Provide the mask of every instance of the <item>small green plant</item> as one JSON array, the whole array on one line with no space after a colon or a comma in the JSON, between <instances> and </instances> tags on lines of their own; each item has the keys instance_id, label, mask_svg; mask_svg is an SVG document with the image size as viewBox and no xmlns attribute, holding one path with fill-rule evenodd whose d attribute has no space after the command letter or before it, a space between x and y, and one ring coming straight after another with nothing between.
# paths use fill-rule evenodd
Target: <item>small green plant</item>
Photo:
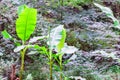
<instances>
[{"instance_id":1,"label":"small green plant","mask_svg":"<svg viewBox=\"0 0 120 80\"><path fill-rule=\"evenodd\" d=\"M66 35L66 31L63 26L64 25L59 25L58 27L54 28L51 30L49 30L49 34L46 36L48 40L47 39L48 49L43 46L44 47L41 47L37 45L35 47L38 51L39 49L39 52L44 54L47 55L47 56L49 60L49 64L50 76L50 80L53 80L53 65L55 64L54 61L56 60L57 61L59 65L55 67L59 68L59 70L58 70L60 73L60 80L63 80L63 71L62 73L63 67L63 63L62 56L65 54L70 54L76 52L74 51L78 51L76 50L78 49L73 46L69 46L65 43ZM38 39L40 39L36 37L36 41ZM52 52L55 51L56 53L56 54Z\"/></svg>"},{"instance_id":2,"label":"small green plant","mask_svg":"<svg viewBox=\"0 0 120 80\"><path fill-rule=\"evenodd\" d=\"M19 15L17 20L16 21L16 28L17 36L22 40L22 44L23 46L19 47L20 50L21 47L20 56L21 54L21 61L20 76L20 80L22 80L22 76L24 69L24 59L26 51L28 48L28 46L25 46L26 45L26 41L30 38L30 36L33 32L35 28L36 24L36 19L37 21L36 17L37 19L37 10L32 8L29 8L25 5L23 5L19 7L18 11L18 15ZM15 48L15 51L18 50L18 47L16 50ZM31 15L32 13L32 17Z\"/></svg>"},{"instance_id":3,"label":"small green plant","mask_svg":"<svg viewBox=\"0 0 120 80\"><path fill-rule=\"evenodd\" d=\"M49 55L50 62L49 66L50 64L50 71L52 71L52 69L51 68L54 62L55 59L58 63L59 65L60 76L60 80L63 80L62 74L63 74L62 72L63 68L63 62L62 57L65 53L68 54L74 53L74 52L78 50L76 48L72 46L68 46L65 42L66 36L66 31L63 27L63 25L61 25L55 28L50 31L47 44L49 45L49 53L50 57ZM53 54L52 51L55 50L56 52L56 54ZM50 80L52 80L51 77ZM52 74L51 72L50 74ZM51 76L52 78L52 75Z\"/></svg>"},{"instance_id":4,"label":"small green plant","mask_svg":"<svg viewBox=\"0 0 120 80\"><path fill-rule=\"evenodd\" d=\"M61 51L62 48L64 47L65 38L66 38L66 30L63 28L63 26L61 25L51 30L49 34L48 42L47 43L49 45L49 62L50 64L49 65L50 65L50 74L51 74L50 76L50 80L52 80L51 76L52 77L52 66L53 66L53 58L56 58L56 55L53 55L52 50L58 50L57 56L58 54L59 53L59 60L60 60L59 66L60 65L61 69L62 70L62 63L61 63L61 60L62 60L62 53L59 52ZM61 77L60 77L61 78ZM60 80L61 80L61 79Z\"/></svg>"},{"instance_id":5,"label":"small green plant","mask_svg":"<svg viewBox=\"0 0 120 80\"><path fill-rule=\"evenodd\" d=\"M34 30L36 25L37 11L36 9L30 8L25 5L23 5L19 7L18 10L18 19L16 21L16 30L17 36L21 39L22 43L23 44L18 44L21 46L18 46L15 50L14 48L14 52L19 52L20 50L21 60L20 74L19 78L20 76L20 80L22 80L22 77L24 69L24 60L26 52L26 50L30 47L29 44L28 42L28 44L26 43L28 39L29 39L31 34L32 34ZM10 38L12 40L16 40L10 35L9 34L5 29L2 33L5 39L6 38ZM32 13L32 17L31 15Z\"/></svg>"}]
</instances>

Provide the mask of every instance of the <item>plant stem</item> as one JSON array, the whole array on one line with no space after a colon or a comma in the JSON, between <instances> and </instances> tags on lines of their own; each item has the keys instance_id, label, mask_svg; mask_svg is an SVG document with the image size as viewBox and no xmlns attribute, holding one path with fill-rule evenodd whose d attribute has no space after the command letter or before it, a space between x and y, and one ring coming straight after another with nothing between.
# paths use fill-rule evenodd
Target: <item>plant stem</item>
<instances>
[{"instance_id":1,"label":"plant stem","mask_svg":"<svg viewBox=\"0 0 120 80\"><path fill-rule=\"evenodd\" d=\"M62 56L61 54L59 60L60 58L60 80L62 80Z\"/></svg>"},{"instance_id":2,"label":"plant stem","mask_svg":"<svg viewBox=\"0 0 120 80\"><path fill-rule=\"evenodd\" d=\"M52 77L52 60L50 60L50 80L54 79Z\"/></svg>"},{"instance_id":3,"label":"plant stem","mask_svg":"<svg viewBox=\"0 0 120 80\"><path fill-rule=\"evenodd\" d=\"M26 48L22 51L21 51L20 55L21 53L21 62L20 73L20 77L19 75L20 79L21 80L22 80L23 76L24 67L24 63L25 53L27 48Z\"/></svg>"},{"instance_id":4,"label":"plant stem","mask_svg":"<svg viewBox=\"0 0 120 80\"><path fill-rule=\"evenodd\" d=\"M52 77L52 64L53 66L52 57L52 51L51 50L49 51L50 57L50 80L54 79Z\"/></svg>"},{"instance_id":5,"label":"plant stem","mask_svg":"<svg viewBox=\"0 0 120 80\"><path fill-rule=\"evenodd\" d=\"M61 71L60 76L60 80L62 80L62 65L60 65L60 73Z\"/></svg>"},{"instance_id":6,"label":"plant stem","mask_svg":"<svg viewBox=\"0 0 120 80\"><path fill-rule=\"evenodd\" d=\"M49 77L50 75L50 80L53 80L52 73L53 60L52 57L53 59L52 54L52 50L53 50L49 45L49 68L50 72ZM51 30L50 26L48 30L49 30L49 38L50 40L50 28ZM51 41L49 40L49 44L51 45Z\"/></svg>"}]
</instances>

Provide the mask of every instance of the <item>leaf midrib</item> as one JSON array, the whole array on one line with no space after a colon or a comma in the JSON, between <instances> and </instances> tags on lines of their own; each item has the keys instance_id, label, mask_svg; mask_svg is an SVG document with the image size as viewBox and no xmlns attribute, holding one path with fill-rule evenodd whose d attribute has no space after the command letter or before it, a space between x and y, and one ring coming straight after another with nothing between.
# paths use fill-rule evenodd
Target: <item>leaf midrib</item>
<instances>
[{"instance_id":1,"label":"leaf midrib","mask_svg":"<svg viewBox=\"0 0 120 80\"><path fill-rule=\"evenodd\" d=\"M24 42L26 39L26 35L28 22L29 14L30 10L28 10L27 14L26 18L27 16L25 24L25 29L24 38Z\"/></svg>"}]
</instances>

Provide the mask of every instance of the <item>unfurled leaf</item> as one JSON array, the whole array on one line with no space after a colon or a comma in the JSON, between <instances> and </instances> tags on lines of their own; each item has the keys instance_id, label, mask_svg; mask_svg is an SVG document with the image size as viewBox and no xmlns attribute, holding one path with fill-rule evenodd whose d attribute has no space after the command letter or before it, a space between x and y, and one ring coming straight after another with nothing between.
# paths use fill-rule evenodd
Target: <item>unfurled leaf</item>
<instances>
[{"instance_id":1,"label":"unfurled leaf","mask_svg":"<svg viewBox=\"0 0 120 80\"><path fill-rule=\"evenodd\" d=\"M64 46L65 41L66 37L66 30L63 28L61 35L62 33L62 37L58 45L57 46L58 51L60 51Z\"/></svg>"},{"instance_id":2,"label":"unfurled leaf","mask_svg":"<svg viewBox=\"0 0 120 80\"><path fill-rule=\"evenodd\" d=\"M14 49L14 52L18 52L25 48L27 46L23 45L22 46L18 46L18 47Z\"/></svg>"},{"instance_id":3,"label":"unfurled leaf","mask_svg":"<svg viewBox=\"0 0 120 80\"><path fill-rule=\"evenodd\" d=\"M16 21L16 31L19 38L23 41L24 41L28 40L30 36L33 32L35 28L36 24L37 16L37 10L35 9L26 7L22 12L23 13L20 13L19 17Z\"/></svg>"},{"instance_id":4,"label":"unfurled leaf","mask_svg":"<svg viewBox=\"0 0 120 80\"><path fill-rule=\"evenodd\" d=\"M13 37L5 30L1 32L4 38L7 39L11 39Z\"/></svg>"},{"instance_id":5,"label":"unfurled leaf","mask_svg":"<svg viewBox=\"0 0 120 80\"><path fill-rule=\"evenodd\" d=\"M93 4L98 7L103 11L101 12L103 12L110 18L113 20L114 24L114 26L119 29L120 29L120 25L119 21L115 18L111 9L107 7L105 7L99 4L95 3Z\"/></svg>"},{"instance_id":6,"label":"unfurled leaf","mask_svg":"<svg viewBox=\"0 0 120 80\"><path fill-rule=\"evenodd\" d=\"M47 43L50 47L50 49L56 49L56 47L59 51L63 46L64 48L64 44L66 36L66 32L63 26L64 25L59 25L59 26L51 30L50 35L50 37Z\"/></svg>"},{"instance_id":7,"label":"unfurled leaf","mask_svg":"<svg viewBox=\"0 0 120 80\"><path fill-rule=\"evenodd\" d=\"M14 50L14 52L18 52L25 48L25 47L30 48L34 48L35 45L23 45L16 47Z\"/></svg>"},{"instance_id":8,"label":"unfurled leaf","mask_svg":"<svg viewBox=\"0 0 120 80\"><path fill-rule=\"evenodd\" d=\"M68 54L71 54L79 50L77 48L73 46L68 46L66 43L64 47L63 47L61 52Z\"/></svg>"},{"instance_id":9,"label":"unfurled leaf","mask_svg":"<svg viewBox=\"0 0 120 80\"><path fill-rule=\"evenodd\" d=\"M29 43L33 43L39 40L39 39L43 39L47 36L36 36L38 37L34 37L29 40Z\"/></svg>"},{"instance_id":10,"label":"unfurled leaf","mask_svg":"<svg viewBox=\"0 0 120 80\"><path fill-rule=\"evenodd\" d=\"M102 6L102 5L95 3L93 4L98 7L102 10L102 12L106 13L107 16L114 16L112 10L110 8Z\"/></svg>"},{"instance_id":11,"label":"unfurled leaf","mask_svg":"<svg viewBox=\"0 0 120 80\"><path fill-rule=\"evenodd\" d=\"M39 51L30 51L30 52L26 54L28 55L33 55L37 53Z\"/></svg>"}]
</instances>

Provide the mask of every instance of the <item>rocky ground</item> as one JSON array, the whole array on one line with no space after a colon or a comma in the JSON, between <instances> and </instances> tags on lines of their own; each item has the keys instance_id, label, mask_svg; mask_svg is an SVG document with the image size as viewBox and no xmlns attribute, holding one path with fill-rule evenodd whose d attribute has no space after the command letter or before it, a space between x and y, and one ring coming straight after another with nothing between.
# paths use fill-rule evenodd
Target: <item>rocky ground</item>
<instances>
[{"instance_id":1,"label":"rocky ground","mask_svg":"<svg viewBox=\"0 0 120 80\"><path fill-rule=\"evenodd\" d=\"M62 8L62 20L60 11L55 9L49 8L46 5L44 8L38 5L40 4L44 6L45 2L38 2L40 3L35 2L33 3L32 1L30 2L26 0L26 3L30 6L32 6L38 9L38 20L36 30L32 36L45 35L48 30L48 26L56 27L57 25L61 24L65 25L65 27L67 31L67 37L66 41L69 45L77 47L79 50L69 58L70 60L71 61L64 65L65 66L64 71L65 75L70 77L71 76L74 78L84 78L87 80L120 80L119 75L119 73L117 77L115 70L113 69L119 69L116 71L120 72L118 65L119 66L120 66L119 62L120 52L119 53L120 47L120 38L116 31L112 28L114 27L111 19L110 19L98 9L92 6L92 7L86 10L84 8L80 7L79 9L75 8L67 7ZM7 80L8 77L11 70L11 65L16 64L17 73L19 68L20 63L19 58L20 56L18 52L18 54L13 51L15 47L13 41L4 39L0 33L0 74L4 79L2 80ZM11 0L5 0L0 2L0 8L2 12L0 14L0 30L1 32L4 28L5 29L14 37L16 37L15 30L15 20L17 17L16 13L18 5L22 4L22 2L15 1L11 2ZM29 56L29 60L27 57L26 64L26 75L30 73L35 74L33 75L34 79L35 80L47 80L46 77L47 75L46 72L50 71L45 68L49 67L44 63L45 57L43 56L39 56L38 58L38 54L37 54L33 56ZM37 70L44 72L42 73L36 72L39 71ZM74 58L74 56L75 55L78 57ZM37 63L40 65L35 65ZM79 80L81 79L77 79L75 80ZM6 5L11 4L8 6Z\"/></svg>"}]
</instances>

